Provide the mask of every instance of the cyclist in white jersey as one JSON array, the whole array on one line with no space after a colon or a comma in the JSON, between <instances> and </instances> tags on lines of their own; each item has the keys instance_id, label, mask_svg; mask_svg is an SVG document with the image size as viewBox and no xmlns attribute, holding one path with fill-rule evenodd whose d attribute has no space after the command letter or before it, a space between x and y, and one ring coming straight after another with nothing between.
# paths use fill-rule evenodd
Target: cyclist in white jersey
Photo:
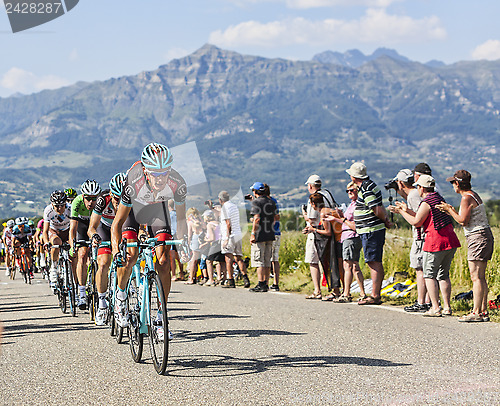
<instances>
[{"instance_id":1,"label":"cyclist in white jersey","mask_svg":"<svg viewBox=\"0 0 500 406\"><path fill-rule=\"evenodd\" d=\"M6 252L6 276L10 276L10 271L12 266L13 258L13 251L11 246L12 238L12 232L15 225L15 221L11 218L7 223L3 233L2 239L4 243Z\"/></svg>"},{"instance_id":2,"label":"cyclist in white jersey","mask_svg":"<svg viewBox=\"0 0 500 406\"><path fill-rule=\"evenodd\" d=\"M44 209L44 220L43 239L46 249L50 249L50 245L58 245L68 241L69 235L71 208L67 203L67 196L63 191L57 190L51 194L50 199L51 203ZM52 262L50 270L50 282L54 292L56 286L57 278L59 271L58 267L59 253L59 248L53 248L50 252Z\"/></svg>"}]
</instances>

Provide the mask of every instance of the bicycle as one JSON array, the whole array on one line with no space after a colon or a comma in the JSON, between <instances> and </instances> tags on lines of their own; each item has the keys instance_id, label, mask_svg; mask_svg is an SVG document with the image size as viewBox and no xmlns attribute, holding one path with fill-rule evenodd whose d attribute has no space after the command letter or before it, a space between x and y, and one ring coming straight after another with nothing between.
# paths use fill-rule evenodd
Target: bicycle
<instances>
[{"instance_id":1,"label":"bicycle","mask_svg":"<svg viewBox=\"0 0 500 406\"><path fill-rule=\"evenodd\" d=\"M58 297L60 309L63 313L67 313L67 298L69 298L69 302L70 312L73 317L76 317L76 306L75 287L71 263L69 259L69 252L71 248L69 244L66 242L60 245L52 245L51 248L59 248L60 252L58 264L59 264L59 272L56 287L56 293Z\"/></svg>"},{"instance_id":2,"label":"bicycle","mask_svg":"<svg viewBox=\"0 0 500 406\"><path fill-rule=\"evenodd\" d=\"M86 246L90 247L91 251L91 256L90 254L87 274L86 293L88 300L88 306L90 318L91 321L95 321L95 317L97 313L98 309L98 293L96 285L96 274L98 270L97 255L99 245L94 246L93 241L77 241L77 244L85 243L85 247Z\"/></svg>"},{"instance_id":3,"label":"bicycle","mask_svg":"<svg viewBox=\"0 0 500 406\"><path fill-rule=\"evenodd\" d=\"M140 250L138 259L134 267L127 286L129 313L129 325L128 329L129 343L132 357L135 362L141 362L143 347L143 339L146 334L149 339L151 354L156 372L162 376L165 372L167 363L169 346L168 331L168 320L166 308L166 301L162 283L154 267L154 247L160 244L169 245L183 245L183 240L177 240L158 242L156 238L147 238L143 236L137 243L133 243L128 246L138 246ZM163 338L159 332L159 328L163 328ZM143 260L145 263L143 270L140 265Z\"/></svg>"},{"instance_id":4,"label":"bicycle","mask_svg":"<svg viewBox=\"0 0 500 406\"><path fill-rule=\"evenodd\" d=\"M114 258L113 259L108 272L108 286L106 299L108 303L108 312L107 316L106 321L110 328L110 335L115 337L118 344L121 344L123 337L124 329L116 323L114 315L114 311L116 300L116 294L118 286L117 279L117 264ZM120 252L126 252L126 247L131 245L120 243ZM110 242L100 242L102 247L110 247Z\"/></svg>"},{"instance_id":5,"label":"bicycle","mask_svg":"<svg viewBox=\"0 0 500 406\"><path fill-rule=\"evenodd\" d=\"M20 245L20 251L21 251L20 255L16 254L15 257L15 265L14 269L11 273L11 279L14 280L15 278L15 274L17 270L21 273L26 284L31 284L31 280L34 278L30 271L28 257L25 250L29 249L29 242L26 242Z\"/></svg>"}]
</instances>

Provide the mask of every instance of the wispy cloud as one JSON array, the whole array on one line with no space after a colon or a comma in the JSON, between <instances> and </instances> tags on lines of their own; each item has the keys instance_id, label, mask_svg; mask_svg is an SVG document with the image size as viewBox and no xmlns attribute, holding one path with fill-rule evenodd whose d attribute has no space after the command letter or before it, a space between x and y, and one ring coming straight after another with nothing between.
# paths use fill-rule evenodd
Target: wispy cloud
<instances>
[{"instance_id":1,"label":"wispy cloud","mask_svg":"<svg viewBox=\"0 0 500 406\"><path fill-rule=\"evenodd\" d=\"M226 0L240 6L245 6L249 4L264 3L284 3L288 8L304 9L324 7L343 6L355 6L378 7L387 7L394 3L404 1L402 0Z\"/></svg>"},{"instance_id":2,"label":"wispy cloud","mask_svg":"<svg viewBox=\"0 0 500 406\"><path fill-rule=\"evenodd\" d=\"M183 48L179 48L175 47L168 50L164 55L164 60L168 62L174 59L182 58L190 53L191 52Z\"/></svg>"},{"instance_id":3,"label":"wispy cloud","mask_svg":"<svg viewBox=\"0 0 500 406\"><path fill-rule=\"evenodd\" d=\"M472 58L476 60L496 60L500 59L500 41L491 39L481 44L474 49L472 53Z\"/></svg>"},{"instance_id":4,"label":"wispy cloud","mask_svg":"<svg viewBox=\"0 0 500 406\"><path fill-rule=\"evenodd\" d=\"M210 34L209 42L223 47L246 46L278 47L282 46L306 44L313 46L326 46L344 42L395 44L405 42L421 42L429 40L441 40L446 38L447 34L438 17L432 16L420 19L415 19L408 16L391 15L382 9L367 9L366 14L359 19L346 21L344 20L328 19L313 21L302 17L266 23L255 21L249 21L228 27L225 31L219 30L215 31Z\"/></svg>"},{"instance_id":5,"label":"wispy cloud","mask_svg":"<svg viewBox=\"0 0 500 406\"><path fill-rule=\"evenodd\" d=\"M70 84L68 80L54 75L50 75L38 76L31 72L15 67L13 67L4 74L0 80L0 86L7 90L10 94L19 92L22 93L27 94L47 89L56 89ZM5 91L1 93L6 93Z\"/></svg>"}]
</instances>

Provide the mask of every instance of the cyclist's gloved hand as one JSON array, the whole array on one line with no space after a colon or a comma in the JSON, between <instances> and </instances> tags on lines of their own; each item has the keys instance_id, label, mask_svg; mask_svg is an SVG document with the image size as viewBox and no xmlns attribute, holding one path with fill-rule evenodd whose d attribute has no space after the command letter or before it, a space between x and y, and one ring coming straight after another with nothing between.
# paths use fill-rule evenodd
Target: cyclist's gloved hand
<instances>
[{"instance_id":1,"label":"cyclist's gloved hand","mask_svg":"<svg viewBox=\"0 0 500 406\"><path fill-rule=\"evenodd\" d=\"M113 260L115 261L117 267L121 267L124 266L125 260L121 252L117 252L114 256Z\"/></svg>"},{"instance_id":2,"label":"cyclist's gloved hand","mask_svg":"<svg viewBox=\"0 0 500 406\"><path fill-rule=\"evenodd\" d=\"M92 246L96 247L97 246L101 243L102 240L99 234L95 233L92 237L91 239L92 243Z\"/></svg>"}]
</instances>

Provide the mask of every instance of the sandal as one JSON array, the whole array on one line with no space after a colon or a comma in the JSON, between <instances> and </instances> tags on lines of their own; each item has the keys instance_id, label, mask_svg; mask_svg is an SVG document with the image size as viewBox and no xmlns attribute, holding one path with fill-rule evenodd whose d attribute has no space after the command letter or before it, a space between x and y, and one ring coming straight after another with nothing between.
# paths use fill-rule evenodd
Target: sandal
<instances>
[{"instance_id":1,"label":"sandal","mask_svg":"<svg viewBox=\"0 0 500 406\"><path fill-rule=\"evenodd\" d=\"M322 299L322 295L321 292L319 293L313 293L310 295L306 296L306 299Z\"/></svg>"},{"instance_id":2,"label":"sandal","mask_svg":"<svg viewBox=\"0 0 500 406\"><path fill-rule=\"evenodd\" d=\"M352 298L349 294L349 296L343 296L343 295L333 300L336 303L347 303L352 302Z\"/></svg>"},{"instance_id":3,"label":"sandal","mask_svg":"<svg viewBox=\"0 0 500 406\"><path fill-rule=\"evenodd\" d=\"M382 304L382 301L380 297L379 298L375 298L371 296L366 297L368 298L358 301L358 305L378 305Z\"/></svg>"},{"instance_id":4,"label":"sandal","mask_svg":"<svg viewBox=\"0 0 500 406\"><path fill-rule=\"evenodd\" d=\"M333 294L329 294L329 295L322 298L322 301L334 301L338 298L335 294L331 293Z\"/></svg>"},{"instance_id":5,"label":"sandal","mask_svg":"<svg viewBox=\"0 0 500 406\"><path fill-rule=\"evenodd\" d=\"M359 302L360 301L365 300L369 297L366 295L362 296L360 296L357 301Z\"/></svg>"}]
</instances>

